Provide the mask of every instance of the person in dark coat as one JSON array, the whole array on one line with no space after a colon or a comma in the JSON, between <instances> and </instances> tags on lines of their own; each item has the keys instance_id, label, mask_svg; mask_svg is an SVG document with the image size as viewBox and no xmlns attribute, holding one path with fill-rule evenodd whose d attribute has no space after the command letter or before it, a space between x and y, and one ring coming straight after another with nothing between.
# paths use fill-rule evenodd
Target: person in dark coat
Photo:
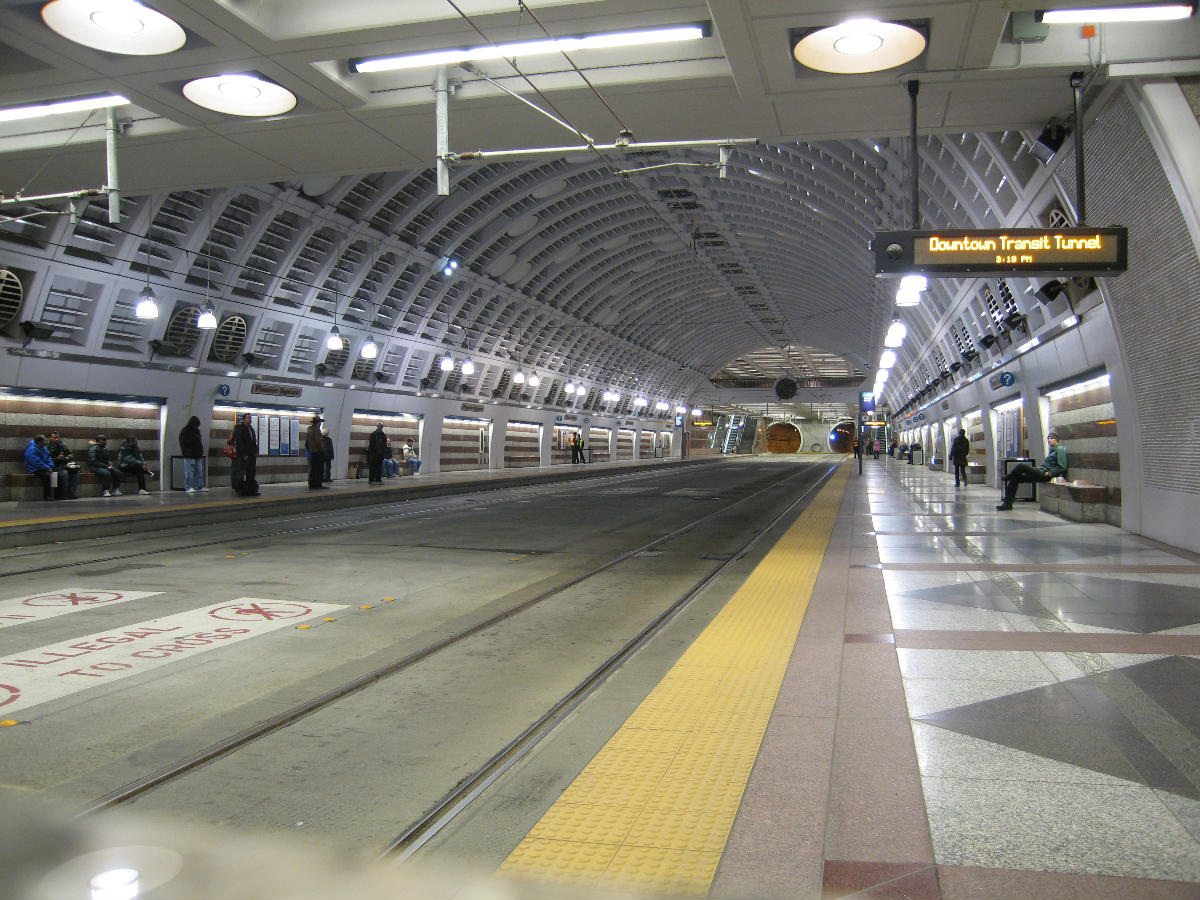
<instances>
[{"instance_id":1,"label":"person in dark coat","mask_svg":"<svg viewBox=\"0 0 1200 900\"><path fill-rule=\"evenodd\" d=\"M232 441L235 447L237 468L237 480L233 488L241 496L258 496L259 486L256 480L256 462L259 451L258 438L251 424L252 418L250 413L244 413L232 432Z\"/></svg>"},{"instance_id":2,"label":"person in dark coat","mask_svg":"<svg viewBox=\"0 0 1200 900\"><path fill-rule=\"evenodd\" d=\"M1005 479L1004 493L1001 504L996 507L997 510L1011 510L1019 484L1023 482L1050 482L1053 478L1065 475L1067 470L1068 456L1066 448L1059 443L1059 434L1052 432L1048 436L1049 452L1042 464L1036 466L1023 462L1018 464L1010 470Z\"/></svg>"},{"instance_id":3,"label":"person in dark coat","mask_svg":"<svg viewBox=\"0 0 1200 900\"><path fill-rule=\"evenodd\" d=\"M137 479L140 494L146 495L151 494L146 485L148 477L153 477L153 473L147 465L142 454L135 436L130 436L118 449L118 458L117 467L121 472L132 475Z\"/></svg>"},{"instance_id":4,"label":"person in dark coat","mask_svg":"<svg viewBox=\"0 0 1200 900\"><path fill-rule=\"evenodd\" d=\"M949 452L950 458L954 468L955 480L955 487L966 486L967 482L967 468L970 445L965 429L960 428L957 435L952 441Z\"/></svg>"},{"instance_id":5,"label":"person in dark coat","mask_svg":"<svg viewBox=\"0 0 1200 900\"><path fill-rule=\"evenodd\" d=\"M77 490L80 468L74 460L72 451L64 444L58 432L52 430L49 434L46 446L53 460L58 476L58 488L56 492L56 496L70 500L78 499Z\"/></svg>"},{"instance_id":6,"label":"person in dark coat","mask_svg":"<svg viewBox=\"0 0 1200 900\"><path fill-rule=\"evenodd\" d=\"M332 475L332 463L334 459L334 451L333 442L328 430L323 428L322 431L322 438L324 450L324 469L323 478L324 482L329 482L333 480Z\"/></svg>"},{"instance_id":7,"label":"person in dark coat","mask_svg":"<svg viewBox=\"0 0 1200 900\"><path fill-rule=\"evenodd\" d=\"M368 484L382 484L382 472L384 459L390 455L387 436L384 431L384 422L378 422L376 428L369 436L367 450L367 456L369 476Z\"/></svg>"},{"instance_id":8,"label":"person in dark coat","mask_svg":"<svg viewBox=\"0 0 1200 900\"><path fill-rule=\"evenodd\" d=\"M324 444L321 432L321 424L323 420L320 416L314 416L305 436L305 447L309 463L308 486L311 490L324 487L322 481L324 473Z\"/></svg>"},{"instance_id":9,"label":"person in dark coat","mask_svg":"<svg viewBox=\"0 0 1200 900\"><path fill-rule=\"evenodd\" d=\"M120 477L117 469L112 465L107 447L107 441L105 435L99 435L89 443L87 454L88 469L102 482L102 497L117 496L121 494L119 489Z\"/></svg>"},{"instance_id":10,"label":"person in dark coat","mask_svg":"<svg viewBox=\"0 0 1200 900\"><path fill-rule=\"evenodd\" d=\"M207 491L205 476L204 449L200 426L200 419L193 415L179 433L180 452L184 460L184 471L185 491L189 494Z\"/></svg>"}]
</instances>

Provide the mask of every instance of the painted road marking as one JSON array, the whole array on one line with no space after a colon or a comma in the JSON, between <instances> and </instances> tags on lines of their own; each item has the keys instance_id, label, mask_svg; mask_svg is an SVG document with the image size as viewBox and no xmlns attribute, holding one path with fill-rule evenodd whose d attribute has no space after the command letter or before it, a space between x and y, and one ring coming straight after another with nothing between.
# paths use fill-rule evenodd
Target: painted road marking
<instances>
[{"instance_id":1,"label":"painted road marking","mask_svg":"<svg viewBox=\"0 0 1200 900\"><path fill-rule=\"evenodd\" d=\"M39 621L88 608L114 604L157 595L163 592L97 590L88 588L68 588L22 597L12 598L0 601L0 629L35 621Z\"/></svg>"},{"instance_id":2,"label":"painted road marking","mask_svg":"<svg viewBox=\"0 0 1200 900\"><path fill-rule=\"evenodd\" d=\"M344 605L276 601L245 597L228 604L197 609L46 646L0 658L0 708L4 715L78 692L102 683L108 683L211 650L344 609Z\"/></svg>"}]
</instances>

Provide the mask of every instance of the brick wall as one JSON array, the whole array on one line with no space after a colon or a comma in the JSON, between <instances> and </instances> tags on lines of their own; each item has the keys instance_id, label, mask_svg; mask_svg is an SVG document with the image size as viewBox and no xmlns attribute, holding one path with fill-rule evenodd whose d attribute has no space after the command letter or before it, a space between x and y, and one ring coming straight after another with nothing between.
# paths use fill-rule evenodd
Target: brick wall
<instances>
[{"instance_id":1,"label":"brick wall","mask_svg":"<svg viewBox=\"0 0 1200 900\"><path fill-rule=\"evenodd\" d=\"M1109 498L1106 520L1115 525L1120 525L1121 490L1120 485L1120 462L1117 444L1118 429L1109 385L1101 385L1085 391L1051 398L1050 415L1050 427L1059 434L1061 442L1068 450L1068 480L1081 481L1107 487Z\"/></svg>"},{"instance_id":2,"label":"brick wall","mask_svg":"<svg viewBox=\"0 0 1200 900\"><path fill-rule=\"evenodd\" d=\"M610 443L611 429L591 426L589 430L587 445L592 451L591 456L592 462L605 462L610 461Z\"/></svg>"}]
</instances>

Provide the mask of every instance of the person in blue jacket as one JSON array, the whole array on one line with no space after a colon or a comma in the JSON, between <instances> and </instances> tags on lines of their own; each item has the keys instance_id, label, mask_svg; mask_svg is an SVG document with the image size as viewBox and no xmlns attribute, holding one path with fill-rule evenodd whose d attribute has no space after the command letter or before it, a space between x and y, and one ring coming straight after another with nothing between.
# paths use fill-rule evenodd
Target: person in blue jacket
<instances>
[{"instance_id":1,"label":"person in blue jacket","mask_svg":"<svg viewBox=\"0 0 1200 900\"><path fill-rule=\"evenodd\" d=\"M46 446L46 437L40 434L31 439L24 452L24 459L26 470L29 474L36 475L42 483L43 491L43 500L54 500L55 496L51 481L51 474L55 469L53 460Z\"/></svg>"},{"instance_id":2,"label":"person in blue jacket","mask_svg":"<svg viewBox=\"0 0 1200 900\"><path fill-rule=\"evenodd\" d=\"M1060 444L1059 435L1052 431L1048 436L1049 452L1042 464L1034 466L1029 463L1020 463L1011 469L1005 479L1005 486L1001 504L996 507L997 510L1011 510L1019 484L1025 482L1050 482L1054 477L1064 476L1067 470L1068 456L1066 448Z\"/></svg>"}]
</instances>

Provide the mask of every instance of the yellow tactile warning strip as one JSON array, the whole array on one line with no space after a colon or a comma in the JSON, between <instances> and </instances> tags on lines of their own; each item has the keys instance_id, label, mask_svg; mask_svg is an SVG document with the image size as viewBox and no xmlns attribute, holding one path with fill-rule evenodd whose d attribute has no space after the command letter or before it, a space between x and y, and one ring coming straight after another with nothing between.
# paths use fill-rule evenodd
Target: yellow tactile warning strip
<instances>
[{"instance_id":1,"label":"yellow tactile warning strip","mask_svg":"<svg viewBox=\"0 0 1200 900\"><path fill-rule=\"evenodd\" d=\"M705 897L709 889L769 719L811 595L848 478L848 469L842 467L757 567L714 620L502 864L500 874L576 886L600 895Z\"/></svg>"}]
</instances>

